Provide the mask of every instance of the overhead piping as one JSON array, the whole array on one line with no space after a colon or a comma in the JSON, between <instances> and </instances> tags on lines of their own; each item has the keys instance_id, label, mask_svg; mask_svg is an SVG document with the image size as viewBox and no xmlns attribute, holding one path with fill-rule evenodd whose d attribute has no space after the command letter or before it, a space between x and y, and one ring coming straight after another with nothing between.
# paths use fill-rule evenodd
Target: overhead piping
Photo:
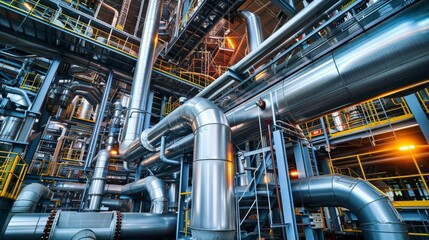
<instances>
[{"instance_id":1,"label":"overhead piping","mask_svg":"<svg viewBox=\"0 0 429 240\"><path fill-rule=\"evenodd\" d=\"M393 206L387 196L366 181L359 179L341 175L325 175L299 179L291 181L293 199L296 207L302 206L309 207L343 207L348 209L357 216L365 240L393 239L398 240L404 240L409 239L406 225L398 212Z\"/></svg>"},{"instance_id":2,"label":"overhead piping","mask_svg":"<svg viewBox=\"0 0 429 240\"><path fill-rule=\"evenodd\" d=\"M130 146L129 152L125 153L126 159L130 161L136 157L148 151L154 151L161 138L165 136L167 140L193 132L195 137L194 140L194 153L192 187L192 199L193 205L198 207L192 208L192 218L191 222L192 236L198 239L230 239L234 237L235 227L235 210L233 184L234 186L234 167L232 159L231 132L226 118L222 111L215 105L206 99L195 97L187 102L183 105L175 110L153 127L144 131L141 135L141 139L134 141ZM216 184L213 183L213 179L216 179Z\"/></svg>"},{"instance_id":3,"label":"overhead piping","mask_svg":"<svg viewBox=\"0 0 429 240\"><path fill-rule=\"evenodd\" d=\"M255 14L249 11L245 10L246 11L241 11L240 14L242 16L246 23L247 39L248 40L249 52L250 52L256 49L263 41L263 37L260 18Z\"/></svg>"},{"instance_id":4,"label":"overhead piping","mask_svg":"<svg viewBox=\"0 0 429 240\"><path fill-rule=\"evenodd\" d=\"M53 193L50 189L43 185L38 183L33 183L28 185L23 188L12 206L11 213L32 213L35 211L38 204L41 199L50 199L53 197Z\"/></svg>"}]
</instances>

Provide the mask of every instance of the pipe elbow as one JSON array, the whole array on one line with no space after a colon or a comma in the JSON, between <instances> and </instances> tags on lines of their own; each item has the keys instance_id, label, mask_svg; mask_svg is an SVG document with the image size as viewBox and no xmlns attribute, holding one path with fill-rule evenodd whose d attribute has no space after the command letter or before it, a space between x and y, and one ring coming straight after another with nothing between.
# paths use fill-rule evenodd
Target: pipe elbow
<instances>
[{"instance_id":1,"label":"pipe elbow","mask_svg":"<svg viewBox=\"0 0 429 240\"><path fill-rule=\"evenodd\" d=\"M38 204L41 199L51 199L53 196L53 192L47 187L41 184L37 183L33 183L29 185L28 185L22 189L17 199L13 205L11 212L16 213L29 213L34 212Z\"/></svg>"}]
</instances>

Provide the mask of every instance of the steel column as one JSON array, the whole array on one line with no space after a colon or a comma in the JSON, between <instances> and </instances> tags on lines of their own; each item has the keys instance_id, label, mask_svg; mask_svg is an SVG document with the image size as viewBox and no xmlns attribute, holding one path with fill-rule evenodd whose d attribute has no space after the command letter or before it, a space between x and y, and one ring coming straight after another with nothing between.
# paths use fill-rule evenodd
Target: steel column
<instances>
[{"instance_id":1,"label":"steel column","mask_svg":"<svg viewBox=\"0 0 429 240\"><path fill-rule=\"evenodd\" d=\"M291 185L289 175L285 144L283 134L280 130L273 131L273 139L276 158L279 176L279 181L281 197L282 200L283 218L285 221L286 226L285 227L287 238L289 240L298 240L298 233L295 214L294 213L294 205L292 197Z\"/></svg>"},{"instance_id":2,"label":"steel column","mask_svg":"<svg viewBox=\"0 0 429 240\"><path fill-rule=\"evenodd\" d=\"M426 114L423 110L415 94L414 93L404 97L406 102L409 107L423 134L427 143L429 144L429 122L428 118Z\"/></svg>"}]
</instances>

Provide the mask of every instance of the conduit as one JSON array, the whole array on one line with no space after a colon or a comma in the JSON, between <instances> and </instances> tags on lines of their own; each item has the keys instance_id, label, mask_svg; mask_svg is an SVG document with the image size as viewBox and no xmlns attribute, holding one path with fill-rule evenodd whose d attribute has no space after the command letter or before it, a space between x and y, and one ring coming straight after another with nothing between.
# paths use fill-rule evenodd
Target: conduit
<instances>
[{"instance_id":1,"label":"conduit","mask_svg":"<svg viewBox=\"0 0 429 240\"><path fill-rule=\"evenodd\" d=\"M359 179L341 175L325 175L294 180L291 181L292 191L295 207L303 206L308 207L343 207L348 209L357 216L365 240L374 240L387 239L404 240L409 239L406 225L399 214L385 194L378 190L366 181Z\"/></svg>"}]
</instances>

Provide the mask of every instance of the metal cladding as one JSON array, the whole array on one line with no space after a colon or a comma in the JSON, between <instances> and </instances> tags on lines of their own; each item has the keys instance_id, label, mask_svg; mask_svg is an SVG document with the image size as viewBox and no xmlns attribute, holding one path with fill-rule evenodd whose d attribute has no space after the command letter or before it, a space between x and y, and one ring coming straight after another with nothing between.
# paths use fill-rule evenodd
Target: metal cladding
<instances>
[{"instance_id":1,"label":"metal cladding","mask_svg":"<svg viewBox=\"0 0 429 240\"><path fill-rule=\"evenodd\" d=\"M128 147L139 135L143 130L146 107L148 101L150 82L157 41L158 32L163 0L154 0L148 2L148 4L144 26L140 42L140 46L130 95L130 99L124 130L124 137L119 150L120 155L123 156L125 152L128 152Z\"/></svg>"},{"instance_id":2,"label":"metal cladding","mask_svg":"<svg viewBox=\"0 0 429 240\"><path fill-rule=\"evenodd\" d=\"M92 231L89 229L84 229L75 234L71 240L97 240L96 236L93 231Z\"/></svg>"},{"instance_id":3,"label":"metal cladding","mask_svg":"<svg viewBox=\"0 0 429 240\"><path fill-rule=\"evenodd\" d=\"M262 122L272 118L273 109L277 118L297 123L321 116L335 110L372 98L402 90L410 86L422 84L429 78L429 72L426 67L429 63L429 23L428 19L429 5L428 1L420 1L382 23L308 66L246 102L226 113L229 122L232 127L234 139L239 139L253 131L260 117ZM267 104L265 111L259 110L255 103L258 99L263 99Z\"/></svg>"},{"instance_id":4,"label":"metal cladding","mask_svg":"<svg viewBox=\"0 0 429 240\"><path fill-rule=\"evenodd\" d=\"M37 183L33 183L24 187L21 191L13 205L12 209L11 210L12 213L32 213L35 211L38 204L41 199L48 199L52 198L53 194L51 190L45 186L41 184Z\"/></svg>"},{"instance_id":5,"label":"metal cladding","mask_svg":"<svg viewBox=\"0 0 429 240\"><path fill-rule=\"evenodd\" d=\"M251 51L255 50L263 41L263 37L260 18L255 14L251 12L247 11L242 11L240 13L244 20L245 20L246 24L247 37L249 49Z\"/></svg>"},{"instance_id":6,"label":"metal cladding","mask_svg":"<svg viewBox=\"0 0 429 240\"><path fill-rule=\"evenodd\" d=\"M101 201L103 195L106 182L107 168L109 164L110 160L110 154L108 150L101 150L98 154L95 167L93 176L91 182L90 188L88 193L89 199L89 204L87 208L88 211L96 211L100 210Z\"/></svg>"},{"instance_id":7,"label":"metal cladding","mask_svg":"<svg viewBox=\"0 0 429 240\"><path fill-rule=\"evenodd\" d=\"M55 223L51 226L49 239L62 240L68 240L72 239L83 230L91 229L97 238L97 240L109 240L114 239L115 232L120 232L120 239L135 240L146 239L173 238L175 233L177 218L175 214L165 214L167 215L144 213L121 213L121 220L118 222L118 212L104 212L96 213L74 212L58 211L53 218ZM11 215L9 224L0 235L0 238L4 240L37 240L41 239L44 233L44 229L49 217L49 213L38 213L28 214L20 213Z\"/></svg>"},{"instance_id":8,"label":"metal cladding","mask_svg":"<svg viewBox=\"0 0 429 240\"><path fill-rule=\"evenodd\" d=\"M310 177L291 181L293 199L296 207L302 206L309 207L344 207L348 209L357 216L361 226L364 237L367 240L391 239L400 240L409 239L406 225L397 211L393 206L387 196L366 181L359 179L341 175L323 175L325 176Z\"/></svg>"}]
</instances>

